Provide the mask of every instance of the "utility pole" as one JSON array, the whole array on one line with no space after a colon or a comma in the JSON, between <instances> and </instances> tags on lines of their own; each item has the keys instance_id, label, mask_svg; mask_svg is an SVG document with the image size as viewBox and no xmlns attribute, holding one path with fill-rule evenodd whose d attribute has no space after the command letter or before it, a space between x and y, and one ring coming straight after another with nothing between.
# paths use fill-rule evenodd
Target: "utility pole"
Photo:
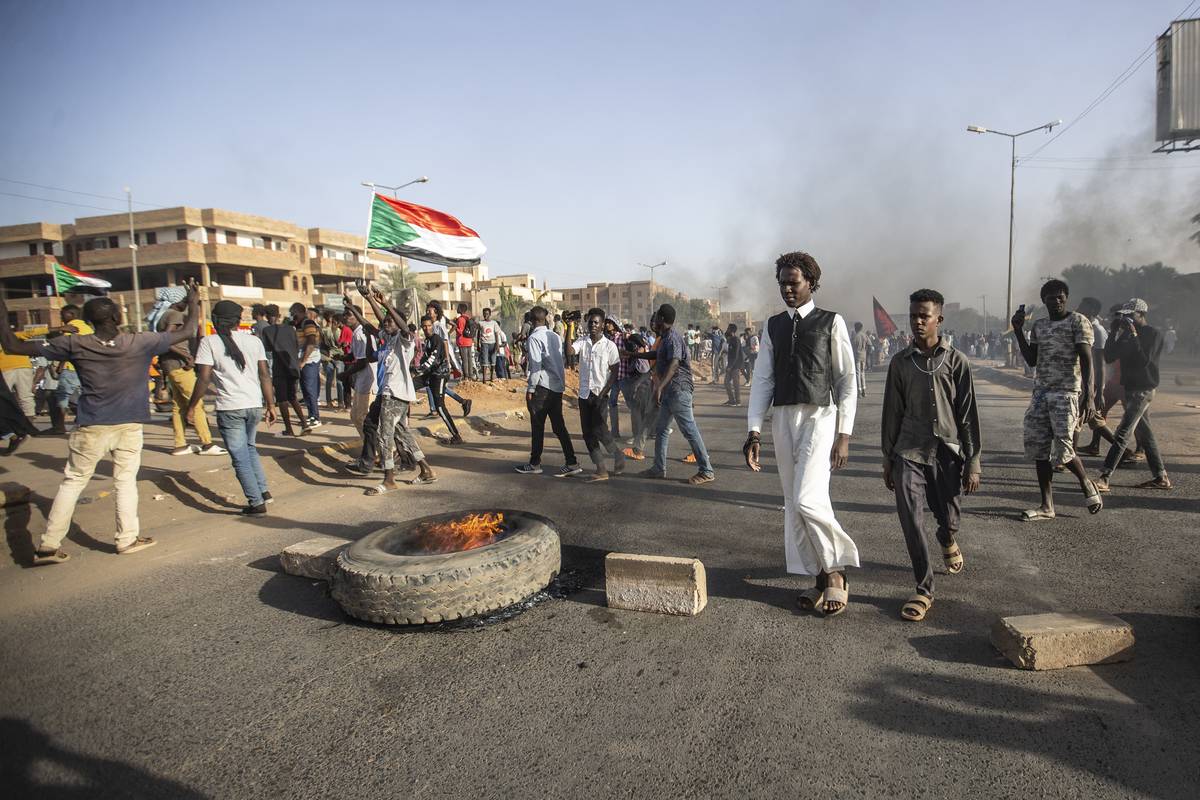
<instances>
[{"instance_id":1,"label":"utility pole","mask_svg":"<svg viewBox=\"0 0 1200 800\"><path fill-rule=\"evenodd\" d=\"M140 296L140 287L137 260L138 246L135 239L132 204L132 196L131 187L127 186L123 188L127 195L129 230L129 246L131 255L132 273L132 283L134 298L136 325L136 329L139 333L143 331L143 311Z\"/></svg>"},{"instance_id":2,"label":"utility pole","mask_svg":"<svg viewBox=\"0 0 1200 800\"><path fill-rule=\"evenodd\" d=\"M986 294L980 296L982 303L983 329L983 335L986 337L988 333L988 321L986 303Z\"/></svg>"},{"instance_id":3,"label":"utility pole","mask_svg":"<svg viewBox=\"0 0 1200 800\"><path fill-rule=\"evenodd\" d=\"M720 317L721 307L723 303L723 291L729 288L726 284L725 286L710 286L709 288L717 292L718 296L717 311L717 315L716 313L718 323L720 323Z\"/></svg>"}]
</instances>

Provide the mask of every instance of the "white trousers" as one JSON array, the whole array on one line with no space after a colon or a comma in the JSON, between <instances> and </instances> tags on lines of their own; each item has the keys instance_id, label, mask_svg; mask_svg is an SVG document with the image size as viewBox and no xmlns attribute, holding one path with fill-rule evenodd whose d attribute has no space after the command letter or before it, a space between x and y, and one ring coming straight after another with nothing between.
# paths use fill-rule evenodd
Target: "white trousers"
<instances>
[{"instance_id":1,"label":"white trousers","mask_svg":"<svg viewBox=\"0 0 1200 800\"><path fill-rule=\"evenodd\" d=\"M78 500L102 459L112 457L116 513L115 545L122 547L132 544L139 536L137 475L143 446L143 426L139 422L113 425L92 425L80 427L70 435L68 459L64 472L64 479L57 492L48 517L46 531L40 539L39 550L57 549L68 532Z\"/></svg>"},{"instance_id":2,"label":"white trousers","mask_svg":"<svg viewBox=\"0 0 1200 800\"><path fill-rule=\"evenodd\" d=\"M859 567L859 557L856 545L835 518L829 492L831 473L830 454L836 438L837 406L791 405L772 408L773 439L785 503L784 543L787 573L814 576L822 572L833 572L848 566Z\"/></svg>"}]
</instances>

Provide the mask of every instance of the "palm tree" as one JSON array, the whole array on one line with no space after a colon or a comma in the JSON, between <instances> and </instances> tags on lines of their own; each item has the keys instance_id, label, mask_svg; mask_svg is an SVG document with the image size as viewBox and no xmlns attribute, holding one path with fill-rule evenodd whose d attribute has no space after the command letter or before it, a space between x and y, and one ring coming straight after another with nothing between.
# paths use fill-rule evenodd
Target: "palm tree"
<instances>
[{"instance_id":1,"label":"palm tree","mask_svg":"<svg viewBox=\"0 0 1200 800\"><path fill-rule=\"evenodd\" d=\"M401 294L403 289L416 289L417 298L421 308L428 302L431 296L423 287L417 279L414 271L405 263L381 268L379 272L379 278L377 282L380 290L394 302L399 303Z\"/></svg>"}]
</instances>

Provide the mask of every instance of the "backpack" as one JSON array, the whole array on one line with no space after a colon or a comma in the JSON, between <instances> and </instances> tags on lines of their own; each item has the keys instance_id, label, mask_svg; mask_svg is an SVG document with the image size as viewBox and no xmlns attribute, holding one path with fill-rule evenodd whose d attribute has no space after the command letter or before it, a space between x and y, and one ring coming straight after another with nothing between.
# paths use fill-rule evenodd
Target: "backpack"
<instances>
[{"instance_id":1,"label":"backpack","mask_svg":"<svg viewBox=\"0 0 1200 800\"><path fill-rule=\"evenodd\" d=\"M464 336L473 340L474 341L480 339L482 335L482 328L478 321L473 317L468 318L464 328Z\"/></svg>"}]
</instances>

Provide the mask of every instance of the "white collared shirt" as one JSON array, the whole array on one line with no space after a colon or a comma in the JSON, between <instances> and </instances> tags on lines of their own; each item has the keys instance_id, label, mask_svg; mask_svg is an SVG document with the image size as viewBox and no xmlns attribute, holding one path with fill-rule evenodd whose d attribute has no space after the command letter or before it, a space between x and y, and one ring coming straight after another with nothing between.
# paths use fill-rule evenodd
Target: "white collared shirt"
<instances>
[{"instance_id":1,"label":"white collared shirt","mask_svg":"<svg viewBox=\"0 0 1200 800\"><path fill-rule=\"evenodd\" d=\"M837 434L852 434L857 405L857 391L854 352L846 323L840 314L835 314L832 331L832 354L831 365L833 384L833 399L838 411ZM760 432L765 417L773 402L775 377L774 370L773 344L770 335L765 332L760 341L760 352L753 371L747 417L749 431ZM815 309L815 303L811 300L799 308L785 310L793 320L798 313L803 320Z\"/></svg>"},{"instance_id":2,"label":"white collared shirt","mask_svg":"<svg viewBox=\"0 0 1200 800\"><path fill-rule=\"evenodd\" d=\"M584 398L600 394L607 382L611 367L620 362L620 354L614 342L603 335L600 340L594 343L589 336L576 340L572 345L572 349L580 356L579 381L579 397Z\"/></svg>"}]
</instances>

